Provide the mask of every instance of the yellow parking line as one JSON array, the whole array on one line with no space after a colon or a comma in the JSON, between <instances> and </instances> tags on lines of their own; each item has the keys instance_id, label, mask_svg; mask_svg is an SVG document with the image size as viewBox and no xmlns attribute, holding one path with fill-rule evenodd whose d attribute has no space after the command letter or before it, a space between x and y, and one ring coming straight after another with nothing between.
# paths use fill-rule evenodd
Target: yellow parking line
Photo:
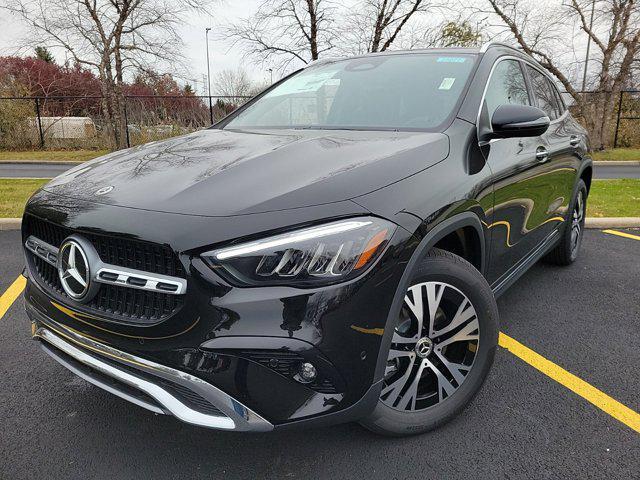
<instances>
[{"instance_id":1,"label":"yellow parking line","mask_svg":"<svg viewBox=\"0 0 640 480\"><path fill-rule=\"evenodd\" d=\"M26 284L26 280L21 274L9 287L0 297L0 319L2 319L6 312L16 299L22 292Z\"/></svg>"},{"instance_id":2,"label":"yellow parking line","mask_svg":"<svg viewBox=\"0 0 640 480\"><path fill-rule=\"evenodd\" d=\"M640 236L635 235L624 232L622 232L614 230L603 230L603 233L605 233L619 236L636 240L640 240Z\"/></svg>"},{"instance_id":3,"label":"yellow parking line","mask_svg":"<svg viewBox=\"0 0 640 480\"><path fill-rule=\"evenodd\" d=\"M501 332L499 336L499 345L530 365L591 403L595 406L640 434L640 414L622 404L578 377L574 375L525 346L514 339Z\"/></svg>"},{"instance_id":4,"label":"yellow parking line","mask_svg":"<svg viewBox=\"0 0 640 480\"><path fill-rule=\"evenodd\" d=\"M499 345L538 370L583 398L622 423L639 433L640 433L640 414L627 407L601 391L525 346L519 342L500 331L499 340ZM21 274L0 297L0 320L24 289L27 281ZM636 237L639 241L640 237Z\"/></svg>"}]
</instances>

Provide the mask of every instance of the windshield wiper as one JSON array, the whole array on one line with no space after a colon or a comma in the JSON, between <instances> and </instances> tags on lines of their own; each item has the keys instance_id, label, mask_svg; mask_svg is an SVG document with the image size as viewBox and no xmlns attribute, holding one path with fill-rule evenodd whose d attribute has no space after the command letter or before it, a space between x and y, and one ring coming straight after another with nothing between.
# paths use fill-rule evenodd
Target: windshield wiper
<instances>
[{"instance_id":1,"label":"windshield wiper","mask_svg":"<svg viewBox=\"0 0 640 480\"><path fill-rule=\"evenodd\" d=\"M355 131L385 131L398 132L400 128L394 127L358 127L336 126L319 125L309 124L310 125L298 126L292 128L295 130L332 130Z\"/></svg>"}]
</instances>

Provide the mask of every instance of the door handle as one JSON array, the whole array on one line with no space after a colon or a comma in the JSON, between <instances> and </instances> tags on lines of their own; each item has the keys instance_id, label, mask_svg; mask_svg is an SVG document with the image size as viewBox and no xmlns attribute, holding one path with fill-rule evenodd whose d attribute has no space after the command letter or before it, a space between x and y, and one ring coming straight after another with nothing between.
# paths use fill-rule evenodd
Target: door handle
<instances>
[{"instance_id":1,"label":"door handle","mask_svg":"<svg viewBox=\"0 0 640 480\"><path fill-rule=\"evenodd\" d=\"M570 138L570 145L574 147L580 144L580 139L578 136L574 135L573 134Z\"/></svg>"},{"instance_id":2,"label":"door handle","mask_svg":"<svg viewBox=\"0 0 640 480\"><path fill-rule=\"evenodd\" d=\"M549 158L549 154L548 150L544 147L543 148L542 146L537 148L536 153L536 158L539 163L543 163L547 161Z\"/></svg>"}]
</instances>

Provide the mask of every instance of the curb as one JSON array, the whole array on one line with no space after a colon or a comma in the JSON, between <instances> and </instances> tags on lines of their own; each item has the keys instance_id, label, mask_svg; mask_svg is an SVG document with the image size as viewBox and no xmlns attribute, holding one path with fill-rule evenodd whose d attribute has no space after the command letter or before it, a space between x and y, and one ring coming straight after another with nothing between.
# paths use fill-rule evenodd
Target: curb
<instances>
[{"instance_id":1,"label":"curb","mask_svg":"<svg viewBox=\"0 0 640 480\"><path fill-rule=\"evenodd\" d=\"M592 229L617 228L640 228L640 217L602 217L604 218L587 217L585 223L585 228ZM21 218L0 218L0 231L17 230L21 228Z\"/></svg>"},{"instance_id":2,"label":"curb","mask_svg":"<svg viewBox=\"0 0 640 480\"><path fill-rule=\"evenodd\" d=\"M640 166L640 161L593 161L593 165L597 167L610 166L629 166L636 167Z\"/></svg>"},{"instance_id":3,"label":"curb","mask_svg":"<svg viewBox=\"0 0 640 480\"><path fill-rule=\"evenodd\" d=\"M0 231L12 230L16 230L20 229L21 225L21 218L0 218Z\"/></svg>"},{"instance_id":4,"label":"curb","mask_svg":"<svg viewBox=\"0 0 640 480\"><path fill-rule=\"evenodd\" d=\"M604 218L586 217L585 228L595 229L610 228L640 228L640 217L602 217Z\"/></svg>"}]
</instances>

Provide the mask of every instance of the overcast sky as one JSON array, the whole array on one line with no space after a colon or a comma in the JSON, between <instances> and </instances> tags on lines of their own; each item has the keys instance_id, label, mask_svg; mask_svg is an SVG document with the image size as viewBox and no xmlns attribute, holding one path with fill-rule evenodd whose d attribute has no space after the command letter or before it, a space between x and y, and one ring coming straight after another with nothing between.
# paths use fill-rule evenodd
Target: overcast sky
<instances>
[{"instance_id":1,"label":"overcast sky","mask_svg":"<svg viewBox=\"0 0 640 480\"><path fill-rule=\"evenodd\" d=\"M255 81L268 81L269 73L253 62L243 60L242 53L238 48L232 49L221 40L211 35L215 29L227 21L234 21L256 10L260 0L228 0L211 8L211 18L207 18L201 15L192 15L187 23L180 28L182 37L185 44L184 53L191 83L196 85L198 92L202 92L203 84L203 76L207 72L206 55L205 28L209 26L213 28L209 38L211 74L213 80L216 73L224 69L234 69L240 66L246 70ZM0 55L13 55L17 53L17 41L25 35L26 27L18 18L7 17L4 13L0 13ZM64 55L57 53L57 60L61 62L65 61ZM212 89L216 86L212 80Z\"/></svg>"},{"instance_id":2,"label":"overcast sky","mask_svg":"<svg viewBox=\"0 0 640 480\"><path fill-rule=\"evenodd\" d=\"M242 67L254 81L261 83L269 81L268 65L260 65L252 59L243 58L242 51L237 47L233 48L221 38L216 36L216 32L220 33L220 26L250 15L257 10L261 0L214 0L210 17L198 14L191 15L180 29L184 44L184 54L186 58L186 78L180 81L181 84L190 83L194 85L199 93L204 93L205 84L202 77L207 73L206 56L205 27L211 27L212 31L209 38L211 64L212 93L216 95L215 84L216 74L222 70ZM0 16L0 55L16 55L18 42L25 35L26 27L18 18L7 17L3 12ZM576 43L573 55L578 57L562 59L566 65L583 58L582 48L586 42L586 37L573 31ZM66 60L64 52L55 52L58 61L62 63ZM340 5L353 5L356 0L341 0ZM535 4L549 4L551 0L530 0ZM467 0L461 5L480 2L480 0ZM576 71L570 70L570 76L577 75ZM430 13L429 18L433 20L435 15ZM279 76L274 71L274 80ZM163 71L161 66L158 71ZM2 2L12 0L0 0Z\"/></svg>"}]
</instances>

